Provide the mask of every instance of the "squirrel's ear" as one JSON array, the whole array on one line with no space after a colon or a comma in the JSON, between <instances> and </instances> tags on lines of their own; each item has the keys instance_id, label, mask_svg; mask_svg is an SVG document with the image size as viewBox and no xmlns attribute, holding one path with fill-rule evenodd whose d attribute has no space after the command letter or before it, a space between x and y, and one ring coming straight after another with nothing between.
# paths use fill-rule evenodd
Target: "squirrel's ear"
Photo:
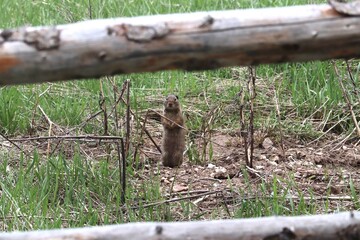
<instances>
[{"instance_id":1,"label":"squirrel's ear","mask_svg":"<svg viewBox=\"0 0 360 240\"><path fill-rule=\"evenodd\" d=\"M176 98L179 99L178 95L175 95Z\"/></svg>"}]
</instances>

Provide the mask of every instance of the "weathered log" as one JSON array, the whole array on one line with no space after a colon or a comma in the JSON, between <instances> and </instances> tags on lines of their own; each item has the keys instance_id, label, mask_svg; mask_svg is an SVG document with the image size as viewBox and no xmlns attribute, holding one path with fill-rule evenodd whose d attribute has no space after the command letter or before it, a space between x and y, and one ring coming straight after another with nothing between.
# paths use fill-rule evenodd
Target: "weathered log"
<instances>
[{"instance_id":1,"label":"weathered log","mask_svg":"<svg viewBox=\"0 0 360 240\"><path fill-rule=\"evenodd\" d=\"M343 8L339 14L330 4L317 5L293 6L289 7L206 12L96 20L75 23L50 27L26 27L8 30L0 30L0 85L28 83L98 77L107 75L175 69L193 70L212 69L226 66L318 60L337 58L348 58L360 56L360 15L344 15L348 8Z\"/></svg>"},{"instance_id":2,"label":"weathered log","mask_svg":"<svg viewBox=\"0 0 360 240\"><path fill-rule=\"evenodd\" d=\"M5 233L0 233L0 240L5 240L55 239L59 240L64 239L100 239L104 240L127 239L139 240L146 239L170 239L174 240L193 239L199 240L203 239L240 240L265 240L289 239L298 240L304 239L311 240L335 240L360 239L360 212L334 214L291 217L274 217L258 218L235 220L226 220L191 222L155 223L132 223L119 225L85 228L53 230L25 232Z\"/></svg>"}]
</instances>

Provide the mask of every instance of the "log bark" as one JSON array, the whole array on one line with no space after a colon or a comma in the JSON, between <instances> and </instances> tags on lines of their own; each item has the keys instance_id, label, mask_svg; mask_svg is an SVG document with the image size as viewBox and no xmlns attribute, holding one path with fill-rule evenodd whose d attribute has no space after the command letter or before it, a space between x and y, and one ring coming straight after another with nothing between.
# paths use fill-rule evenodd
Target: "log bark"
<instances>
[{"instance_id":1,"label":"log bark","mask_svg":"<svg viewBox=\"0 0 360 240\"><path fill-rule=\"evenodd\" d=\"M303 240L341 240L360 239L360 212L344 213L308 216L288 217L273 217L231 220L204 221L194 222L152 223L132 223L119 225L72 229L51 230L26 232L0 233L0 240L5 240L55 239L59 240L64 239L100 239L104 240L127 239L140 240L144 239L181 240L185 239L202 240L208 239L235 240L278 240L282 239Z\"/></svg>"},{"instance_id":2,"label":"log bark","mask_svg":"<svg viewBox=\"0 0 360 240\"><path fill-rule=\"evenodd\" d=\"M211 69L229 66L303 61L359 57L360 53L360 16L346 14L347 8L341 9L341 13L336 11L335 6L347 6L338 2L334 7L326 4L297 6L276 8L255 9L149 16L85 21L72 24L47 27L26 27L15 29L0 30L0 85L18 84L87 78L96 78L100 76L175 69L194 70Z\"/></svg>"}]
</instances>

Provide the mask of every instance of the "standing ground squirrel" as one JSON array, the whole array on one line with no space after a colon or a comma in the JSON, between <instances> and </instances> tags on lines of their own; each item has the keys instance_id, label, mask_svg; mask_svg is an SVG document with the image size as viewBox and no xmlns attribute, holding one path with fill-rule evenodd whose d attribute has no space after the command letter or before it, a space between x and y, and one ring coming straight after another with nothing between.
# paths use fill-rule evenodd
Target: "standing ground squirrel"
<instances>
[{"instance_id":1,"label":"standing ground squirrel","mask_svg":"<svg viewBox=\"0 0 360 240\"><path fill-rule=\"evenodd\" d=\"M173 95L168 95L164 103L164 115L166 118L162 117L161 120L163 127L162 150L162 162L164 166L173 167L177 167L181 165L183 160L183 153L185 149L185 130L178 125L184 127L184 119L181 110L179 101L177 96Z\"/></svg>"}]
</instances>

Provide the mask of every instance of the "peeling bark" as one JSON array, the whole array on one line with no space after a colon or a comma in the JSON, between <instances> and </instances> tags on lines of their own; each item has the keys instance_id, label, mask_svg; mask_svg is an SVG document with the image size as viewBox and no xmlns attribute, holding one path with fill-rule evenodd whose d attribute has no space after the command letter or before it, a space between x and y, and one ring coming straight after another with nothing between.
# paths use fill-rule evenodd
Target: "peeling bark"
<instances>
[{"instance_id":1,"label":"peeling bark","mask_svg":"<svg viewBox=\"0 0 360 240\"><path fill-rule=\"evenodd\" d=\"M353 6L331 0L331 4L337 7L325 4L272 8L206 12L124 18L93 20L71 24L47 27L24 27L17 29L0 30L0 85L19 84L99 77L109 75L177 69L190 70L200 70L239 65L244 66L272 63L293 62L360 57L360 16L342 13Z\"/></svg>"},{"instance_id":2,"label":"peeling bark","mask_svg":"<svg viewBox=\"0 0 360 240\"><path fill-rule=\"evenodd\" d=\"M4 233L0 233L0 240L7 239L7 240L54 239L84 239L101 239L105 240L126 239L130 239L139 240L144 239L181 240L186 239L207 240L211 239L232 240L349 240L360 239L360 212L344 213L308 216L288 217L272 217L232 220L203 221L162 223L133 223L118 225L87 228L69 229L24 232Z\"/></svg>"}]
</instances>

